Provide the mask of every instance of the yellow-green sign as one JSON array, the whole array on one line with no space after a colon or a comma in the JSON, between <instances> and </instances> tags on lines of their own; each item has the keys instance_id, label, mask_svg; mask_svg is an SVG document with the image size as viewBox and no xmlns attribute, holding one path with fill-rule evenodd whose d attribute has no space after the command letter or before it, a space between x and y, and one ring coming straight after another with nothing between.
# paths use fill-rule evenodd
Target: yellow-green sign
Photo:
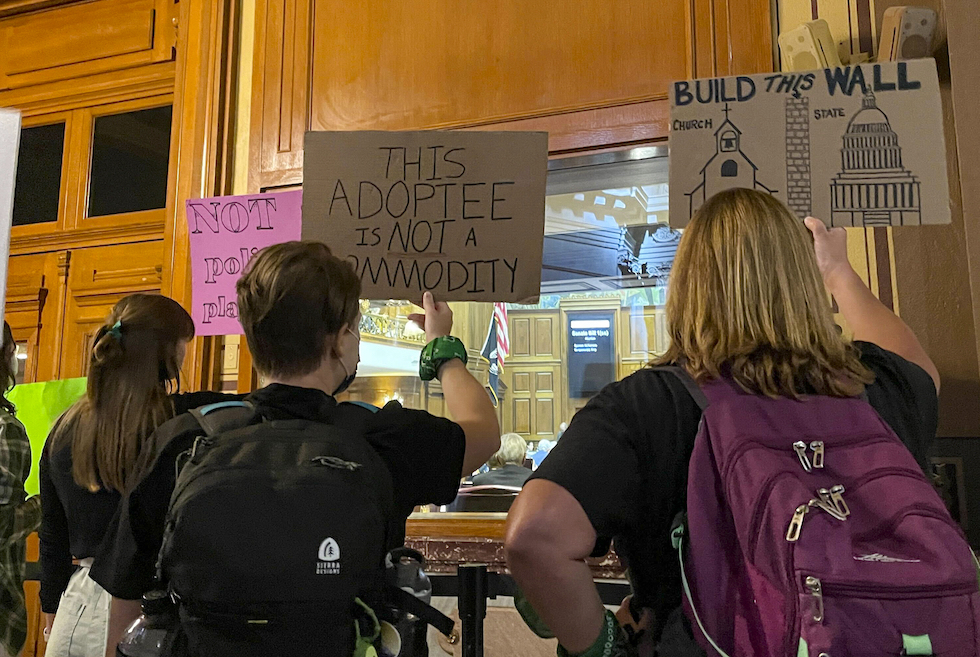
<instances>
[{"instance_id":1,"label":"yellow-green sign","mask_svg":"<svg viewBox=\"0 0 980 657\"><path fill-rule=\"evenodd\" d=\"M39 490L38 464L47 435L57 418L86 392L86 378L71 379L42 382L18 385L7 396L16 406L16 416L25 425L32 447L32 458L33 462L30 476L26 484L26 490L29 495L37 494Z\"/></svg>"}]
</instances>

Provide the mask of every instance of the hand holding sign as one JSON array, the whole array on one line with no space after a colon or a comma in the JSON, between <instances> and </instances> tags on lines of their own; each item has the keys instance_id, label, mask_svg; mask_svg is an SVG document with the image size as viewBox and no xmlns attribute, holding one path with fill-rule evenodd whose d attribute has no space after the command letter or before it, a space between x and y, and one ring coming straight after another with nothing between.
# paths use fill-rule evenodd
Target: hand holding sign
<instances>
[{"instance_id":1,"label":"hand holding sign","mask_svg":"<svg viewBox=\"0 0 980 657\"><path fill-rule=\"evenodd\" d=\"M426 291L423 296L423 307L424 313L411 313L407 319L414 322L426 332L426 341L431 341L437 338L451 335L453 326L453 312L447 303L435 301L431 292Z\"/></svg>"},{"instance_id":2,"label":"hand holding sign","mask_svg":"<svg viewBox=\"0 0 980 657\"><path fill-rule=\"evenodd\" d=\"M841 272L850 272L852 268L847 253L847 233L845 229L839 227L828 230L825 224L819 219L812 217L807 217L804 222L814 237L814 246L818 267L822 276L828 287L833 287L829 281L834 278Z\"/></svg>"}]
</instances>

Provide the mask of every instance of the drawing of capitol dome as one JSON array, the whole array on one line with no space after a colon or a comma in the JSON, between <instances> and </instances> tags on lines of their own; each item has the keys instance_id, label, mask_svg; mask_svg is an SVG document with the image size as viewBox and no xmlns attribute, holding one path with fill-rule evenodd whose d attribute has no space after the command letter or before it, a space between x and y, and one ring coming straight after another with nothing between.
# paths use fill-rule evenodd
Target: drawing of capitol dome
<instances>
[{"instance_id":1,"label":"drawing of capitol dome","mask_svg":"<svg viewBox=\"0 0 980 657\"><path fill-rule=\"evenodd\" d=\"M832 210L831 224L837 226L909 225L921 223L920 181L903 167L898 137L890 125L887 115L877 106L875 96L868 90L862 100L862 107L851 119L843 136L843 146L841 150L842 170L831 182Z\"/></svg>"}]
</instances>

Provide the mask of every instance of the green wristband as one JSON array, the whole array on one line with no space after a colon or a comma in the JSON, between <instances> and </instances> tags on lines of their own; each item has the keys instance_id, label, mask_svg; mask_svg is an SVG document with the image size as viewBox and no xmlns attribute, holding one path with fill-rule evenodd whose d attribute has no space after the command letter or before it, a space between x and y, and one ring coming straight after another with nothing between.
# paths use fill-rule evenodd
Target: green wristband
<instances>
[{"instance_id":1,"label":"green wristband","mask_svg":"<svg viewBox=\"0 0 980 657\"><path fill-rule=\"evenodd\" d=\"M460 359L465 366L468 360L466 349L462 342L457 338L450 336L444 336L433 339L423 349L420 357L419 372L420 378L424 381L430 381L437 377L439 369L444 363L454 359Z\"/></svg>"},{"instance_id":2,"label":"green wristband","mask_svg":"<svg viewBox=\"0 0 980 657\"><path fill-rule=\"evenodd\" d=\"M628 657L635 653L620 626L613 612L605 610L603 628L593 645L584 652L575 654L568 652L563 646L559 645L557 651L558 657Z\"/></svg>"},{"instance_id":3,"label":"green wristband","mask_svg":"<svg viewBox=\"0 0 980 657\"><path fill-rule=\"evenodd\" d=\"M550 630L534 609L521 590L519 588L515 591L514 600L515 606L525 623L535 634L541 638L548 639L554 638L554 634Z\"/></svg>"}]
</instances>

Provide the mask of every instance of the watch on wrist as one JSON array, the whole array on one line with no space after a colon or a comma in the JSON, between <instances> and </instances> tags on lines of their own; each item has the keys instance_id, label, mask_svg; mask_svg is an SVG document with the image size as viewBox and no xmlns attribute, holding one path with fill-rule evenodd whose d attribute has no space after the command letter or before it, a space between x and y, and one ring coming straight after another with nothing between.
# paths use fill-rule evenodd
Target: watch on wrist
<instances>
[{"instance_id":1,"label":"watch on wrist","mask_svg":"<svg viewBox=\"0 0 980 657\"><path fill-rule=\"evenodd\" d=\"M445 363L454 359L459 359L465 365L468 361L466 349L461 340L452 336L444 336L433 339L423 349L420 357L419 374L422 381L429 381L436 378L440 367Z\"/></svg>"}]
</instances>

